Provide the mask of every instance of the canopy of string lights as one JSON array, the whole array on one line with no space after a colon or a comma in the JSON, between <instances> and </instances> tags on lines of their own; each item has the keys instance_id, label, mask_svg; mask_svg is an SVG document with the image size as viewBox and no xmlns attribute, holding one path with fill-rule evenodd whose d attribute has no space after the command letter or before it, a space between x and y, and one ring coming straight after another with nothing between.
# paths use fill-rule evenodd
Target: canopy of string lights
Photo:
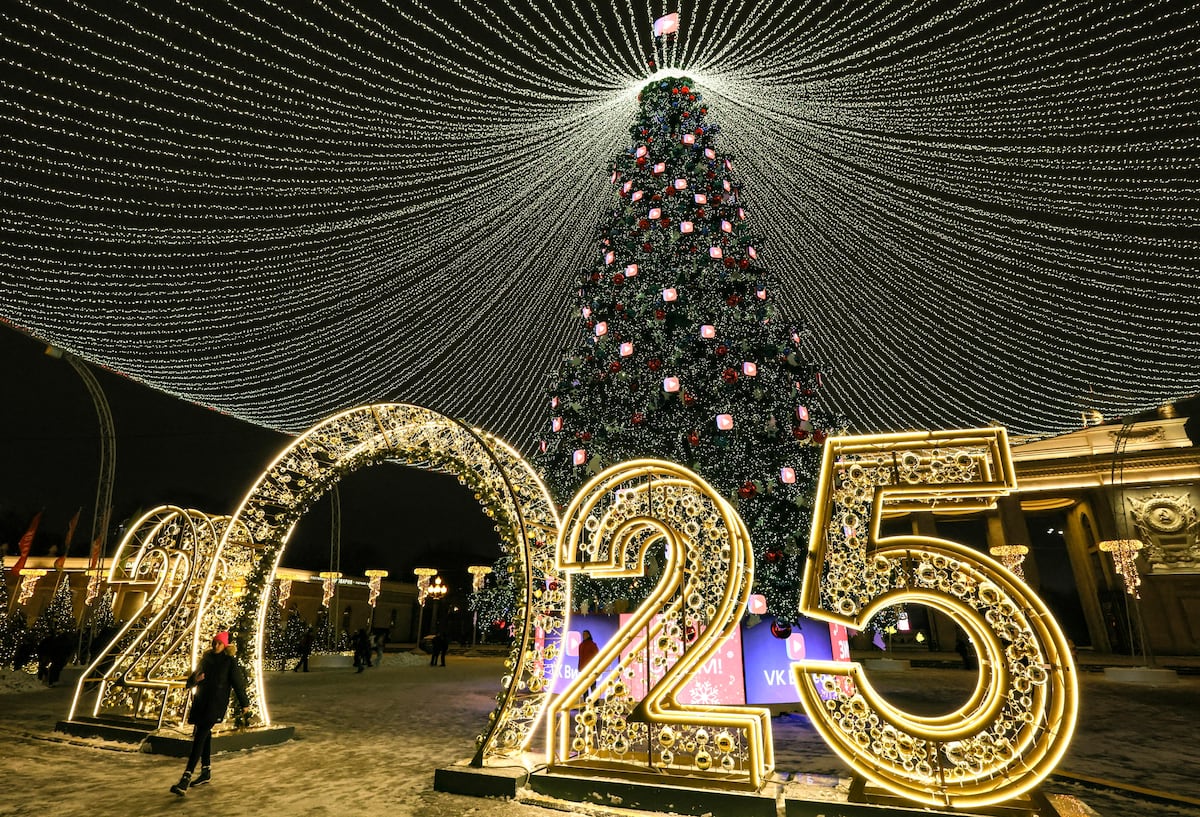
<instances>
[{"instance_id":1,"label":"canopy of string lights","mask_svg":"<svg viewBox=\"0 0 1200 817\"><path fill-rule=\"evenodd\" d=\"M808 324L810 354L824 366L824 400L861 431L1002 423L1018 434L1076 428L1087 410L1118 416L1200 390L1200 174L1197 170L1200 17L1172 2L916 3L709 2L512 0L508 2L262 3L54 4L17 0L3 11L4 198L0 201L0 318L36 336L164 391L274 428L297 431L339 408L370 401L403 400L469 420L528 449L545 422L543 391L560 355L584 336L572 301L579 274L598 253L592 230L616 200L608 172L615 155L628 150L637 92L658 73L692 78L745 185L741 201L763 241L782 311ZM652 20L677 9L679 30L654 37Z\"/></svg>"}]
</instances>

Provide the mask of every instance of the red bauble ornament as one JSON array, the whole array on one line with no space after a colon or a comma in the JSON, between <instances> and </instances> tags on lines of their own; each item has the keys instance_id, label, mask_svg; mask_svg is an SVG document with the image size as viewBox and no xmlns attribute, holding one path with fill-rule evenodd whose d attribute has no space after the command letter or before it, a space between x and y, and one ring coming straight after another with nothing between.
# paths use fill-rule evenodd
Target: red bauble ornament
<instances>
[{"instance_id":1,"label":"red bauble ornament","mask_svg":"<svg viewBox=\"0 0 1200 817\"><path fill-rule=\"evenodd\" d=\"M625 277L623 273L616 273L613 277L613 283L619 285L624 283Z\"/></svg>"},{"instance_id":2,"label":"red bauble ornament","mask_svg":"<svg viewBox=\"0 0 1200 817\"><path fill-rule=\"evenodd\" d=\"M580 440L586 442L592 440L592 435L589 431L580 432L578 436Z\"/></svg>"},{"instance_id":3,"label":"red bauble ornament","mask_svg":"<svg viewBox=\"0 0 1200 817\"><path fill-rule=\"evenodd\" d=\"M619 302L614 305L614 310L618 312L624 312L625 308L624 304Z\"/></svg>"},{"instance_id":4,"label":"red bauble ornament","mask_svg":"<svg viewBox=\"0 0 1200 817\"><path fill-rule=\"evenodd\" d=\"M737 383L738 375L736 370L732 368L727 368L723 371L721 376L724 383L729 384Z\"/></svg>"},{"instance_id":5,"label":"red bauble ornament","mask_svg":"<svg viewBox=\"0 0 1200 817\"><path fill-rule=\"evenodd\" d=\"M609 371L613 373L620 371L621 365L619 361L612 361L609 365Z\"/></svg>"},{"instance_id":6,"label":"red bauble ornament","mask_svg":"<svg viewBox=\"0 0 1200 817\"><path fill-rule=\"evenodd\" d=\"M672 197L676 195L676 190L672 185L664 189L664 194L669 197Z\"/></svg>"},{"instance_id":7,"label":"red bauble ornament","mask_svg":"<svg viewBox=\"0 0 1200 817\"><path fill-rule=\"evenodd\" d=\"M822 445L826 439L826 432L822 430L818 429L813 431L813 442L818 445Z\"/></svg>"},{"instance_id":8,"label":"red bauble ornament","mask_svg":"<svg viewBox=\"0 0 1200 817\"><path fill-rule=\"evenodd\" d=\"M792 634L793 630L792 625L776 621L772 621L771 625L771 632L774 637L782 640L786 639Z\"/></svg>"},{"instance_id":9,"label":"red bauble ornament","mask_svg":"<svg viewBox=\"0 0 1200 817\"><path fill-rule=\"evenodd\" d=\"M694 135L698 136L702 136L704 132L702 127L696 127L694 130Z\"/></svg>"},{"instance_id":10,"label":"red bauble ornament","mask_svg":"<svg viewBox=\"0 0 1200 817\"><path fill-rule=\"evenodd\" d=\"M735 261L730 257L726 256L723 260L724 266L728 268L733 268Z\"/></svg>"},{"instance_id":11,"label":"red bauble ornament","mask_svg":"<svg viewBox=\"0 0 1200 817\"><path fill-rule=\"evenodd\" d=\"M738 488L738 496L742 499L749 499L755 497L758 491L757 488L752 481L746 481L743 485Z\"/></svg>"},{"instance_id":12,"label":"red bauble ornament","mask_svg":"<svg viewBox=\"0 0 1200 817\"><path fill-rule=\"evenodd\" d=\"M653 248L652 244L650 242L646 242L642 245L642 249L646 252L651 252Z\"/></svg>"},{"instance_id":13,"label":"red bauble ornament","mask_svg":"<svg viewBox=\"0 0 1200 817\"><path fill-rule=\"evenodd\" d=\"M599 282L601 277L598 272L595 272L590 275L590 280L593 282Z\"/></svg>"},{"instance_id":14,"label":"red bauble ornament","mask_svg":"<svg viewBox=\"0 0 1200 817\"><path fill-rule=\"evenodd\" d=\"M687 438L688 444L694 447L698 445L700 441L700 437L696 431L693 431L688 434Z\"/></svg>"},{"instance_id":15,"label":"red bauble ornament","mask_svg":"<svg viewBox=\"0 0 1200 817\"><path fill-rule=\"evenodd\" d=\"M746 269L749 265L749 260L745 258L739 260L738 265L741 269Z\"/></svg>"},{"instance_id":16,"label":"red bauble ornament","mask_svg":"<svg viewBox=\"0 0 1200 817\"><path fill-rule=\"evenodd\" d=\"M704 218L706 214L704 208L698 208L696 214L698 218Z\"/></svg>"},{"instance_id":17,"label":"red bauble ornament","mask_svg":"<svg viewBox=\"0 0 1200 817\"><path fill-rule=\"evenodd\" d=\"M661 320L665 320L666 316L666 311L658 308L655 312L656 319Z\"/></svg>"},{"instance_id":18,"label":"red bauble ornament","mask_svg":"<svg viewBox=\"0 0 1200 817\"><path fill-rule=\"evenodd\" d=\"M690 118L690 113L686 110L681 112L681 118Z\"/></svg>"},{"instance_id":19,"label":"red bauble ornament","mask_svg":"<svg viewBox=\"0 0 1200 817\"><path fill-rule=\"evenodd\" d=\"M661 194L658 193L654 193L651 198L651 201L657 202L661 201Z\"/></svg>"},{"instance_id":20,"label":"red bauble ornament","mask_svg":"<svg viewBox=\"0 0 1200 817\"><path fill-rule=\"evenodd\" d=\"M649 228L650 224L649 219L639 219L638 224L638 229L644 230Z\"/></svg>"},{"instance_id":21,"label":"red bauble ornament","mask_svg":"<svg viewBox=\"0 0 1200 817\"><path fill-rule=\"evenodd\" d=\"M696 398L689 393L685 392L683 396L683 401L685 406L690 407L694 405Z\"/></svg>"},{"instance_id":22,"label":"red bauble ornament","mask_svg":"<svg viewBox=\"0 0 1200 817\"><path fill-rule=\"evenodd\" d=\"M493 622L493 626L498 629L505 629L507 622L502 619L498 619Z\"/></svg>"},{"instance_id":23,"label":"red bauble ornament","mask_svg":"<svg viewBox=\"0 0 1200 817\"><path fill-rule=\"evenodd\" d=\"M777 548L771 548L766 551L764 555L765 561L772 564L777 563L782 559L783 555L782 551Z\"/></svg>"},{"instance_id":24,"label":"red bauble ornament","mask_svg":"<svg viewBox=\"0 0 1200 817\"><path fill-rule=\"evenodd\" d=\"M663 362L659 359L655 358L647 361L647 366L654 372L658 372L661 368Z\"/></svg>"},{"instance_id":25,"label":"red bauble ornament","mask_svg":"<svg viewBox=\"0 0 1200 817\"><path fill-rule=\"evenodd\" d=\"M671 223L671 219L668 217L662 217L660 220L660 225L663 227L669 227Z\"/></svg>"},{"instance_id":26,"label":"red bauble ornament","mask_svg":"<svg viewBox=\"0 0 1200 817\"><path fill-rule=\"evenodd\" d=\"M714 348L714 353L718 356L724 356L728 351L728 347L723 344L719 344Z\"/></svg>"},{"instance_id":27,"label":"red bauble ornament","mask_svg":"<svg viewBox=\"0 0 1200 817\"><path fill-rule=\"evenodd\" d=\"M645 417L643 413L640 412L632 414L631 421L633 425L638 426L642 425L645 421Z\"/></svg>"},{"instance_id":28,"label":"red bauble ornament","mask_svg":"<svg viewBox=\"0 0 1200 817\"><path fill-rule=\"evenodd\" d=\"M702 107L699 109L701 114L707 114L707 109L706 107Z\"/></svg>"},{"instance_id":29,"label":"red bauble ornament","mask_svg":"<svg viewBox=\"0 0 1200 817\"><path fill-rule=\"evenodd\" d=\"M690 92L690 87L686 85L680 89L681 92L685 94L689 94Z\"/></svg>"},{"instance_id":30,"label":"red bauble ornament","mask_svg":"<svg viewBox=\"0 0 1200 817\"><path fill-rule=\"evenodd\" d=\"M804 440L808 437L809 433L806 429L800 428L798 427L793 430L793 435L795 439L800 440Z\"/></svg>"},{"instance_id":31,"label":"red bauble ornament","mask_svg":"<svg viewBox=\"0 0 1200 817\"><path fill-rule=\"evenodd\" d=\"M727 297L726 301L727 305L732 307L737 306L740 302L740 296L735 294Z\"/></svg>"}]
</instances>

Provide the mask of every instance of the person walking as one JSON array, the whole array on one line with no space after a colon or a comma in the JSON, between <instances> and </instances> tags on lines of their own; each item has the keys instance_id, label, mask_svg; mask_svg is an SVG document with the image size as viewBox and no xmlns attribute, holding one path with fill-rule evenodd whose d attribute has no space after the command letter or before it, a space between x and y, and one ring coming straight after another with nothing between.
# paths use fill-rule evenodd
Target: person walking
<instances>
[{"instance_id":1,"label":"person walking","mask_svg":"<svg viewBox=\"0 0 1200 817\"><path fill-rule=\"evenodd\" d=\"M293 669L294 672L302 670L305 672L309 672L309 658L311 654L314 641L314 634L313 629L310 625L303 633L297 646L299 657L297 664Z\"/></svg>"},{"instance_id":2,"label":"person walking","mask_svg":"<svg viewBox=\"0 0 1200 817\"><path fill-rule=\"evenodd\" d=\"M189 787L211 781L211 743L213 727L225 719L231 693L236 694L242 714L248 713L250 708L244 675L238 662L227 650L229 646L229 632L221 631L214 636L211 649L204 653L198 666L188 679L187 689L196 688L187 720L194 725L192 745L185 770L179 782L171 787L171 792L183 797ZM194 782L190 779L198 761L201 765L201 772Z\"/></svg>"},{"instance_id":3,"label":"person walking","mask_svg":"<svg viewBox=\"0 0 1200 817\"><path fill-rule=\"evenodd\" d=\"M387 639L387 635L385 631L377 630L374 634L372 642L375 658L375 664L382 667L384 650Z\"/></svg>"},{"instance_id":4,"label":"person walking","mask_svg":"<svg viewBox=\"0 0 1200 817\"><path fill-rule=\"evenodd\" d=\"M367 668L372 666L371 658L372 650L370 638L365 628L360 628L356 633L352 641L354 652L354 664L358 673L362 672Z\"/></svg>"},{"instance_id":5,"label":"person walking","mask_svg":"<svg viewBox=\"0 0 1200 817\"><path fill-rule=\"evenodd\" d=\"M449 645L449 641L443 633L439 632L434 637L432 641L432 646L430 666L438 666L440 657L440 666L445 667L446 657Z\"/></svg>"},{"instance_id":6,"label":"person walking","mask_svg":"<svg viewBox=\"0 0 1200 817\"><path fill-rule=\"evenodd\" d=\"M585 668L595 657L598 653L599 649L592 637L590 631L585 629L581 634L581 639L578 646L577 653L577 674L581 674ZM589 691L595 687L594 683L589 686Z\"/></svg>"}]
</instances>

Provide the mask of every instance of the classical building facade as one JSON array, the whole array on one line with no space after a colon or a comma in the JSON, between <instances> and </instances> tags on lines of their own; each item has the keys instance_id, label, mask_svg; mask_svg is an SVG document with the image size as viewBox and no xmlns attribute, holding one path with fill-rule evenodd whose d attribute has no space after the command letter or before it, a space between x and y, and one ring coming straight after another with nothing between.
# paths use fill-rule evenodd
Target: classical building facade
<instances>
[{"instance_id":1,"label":"classical building facade","mask_svg":"<svg viewBox=\"0 0 1200 817\"><path fill-rule=\"evenodd\" d=\"M1104 423L1054 437L1010 440L1019 488L990 511L973 513L933 512L884 517L883 535L910 533L954 540L986 552L1011 544L1028 548L1021 566L1026 580L1047 603L1078 648L1141 655L1200 654L1200 430L1200 414L1191 418L1169 405L1155 413L1124 422ZM1135 559L1140 599L1129 594L1106 543L1131 540L1142 543ZM953 625L937 616L927 623L934 646L946 649L955 642Z\"/></svg>"}]
</instances>

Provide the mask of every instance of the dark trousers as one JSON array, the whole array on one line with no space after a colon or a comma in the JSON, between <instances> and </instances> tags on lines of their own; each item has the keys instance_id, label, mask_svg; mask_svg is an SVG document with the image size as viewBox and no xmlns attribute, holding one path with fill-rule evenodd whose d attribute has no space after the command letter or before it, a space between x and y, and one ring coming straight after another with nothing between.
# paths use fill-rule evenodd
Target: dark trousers
<instances>
[{"instance_id":1,"label":"dark trousers","mask_svg":"<svg viewBox=\"0 0 1200 817\"><path fill-rule=\"evenodd\" d=\"M192 745L186 769L189 773L193 771L198 761L204 766L209 766L211 758L211 749L212 731L214 724L210 723L195 723Z\"/></svg>"}]
</instances>

